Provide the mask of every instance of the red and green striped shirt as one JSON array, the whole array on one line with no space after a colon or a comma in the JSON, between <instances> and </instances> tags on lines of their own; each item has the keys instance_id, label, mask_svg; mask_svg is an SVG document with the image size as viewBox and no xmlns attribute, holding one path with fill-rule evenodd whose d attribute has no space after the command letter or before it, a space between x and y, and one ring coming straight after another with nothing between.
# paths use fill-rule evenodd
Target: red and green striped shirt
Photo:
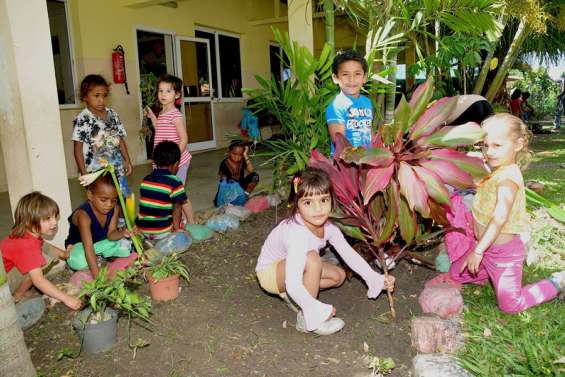
<instances>
[{"instance_id":1,"label":"red and green striped shirt","mask_svg":"<svg viewBox=\"0 0 565 377\"><path fill-rule=\"evenodd\" d=\"M140 188L139 214L136 220L137 227L145 234L159 234L171 231L172 225L172 219L173 205L179 203L183 203L188 199L183 185L180 179L168 170L158 168L143 179Z\"/></svg>"}]
</instances>

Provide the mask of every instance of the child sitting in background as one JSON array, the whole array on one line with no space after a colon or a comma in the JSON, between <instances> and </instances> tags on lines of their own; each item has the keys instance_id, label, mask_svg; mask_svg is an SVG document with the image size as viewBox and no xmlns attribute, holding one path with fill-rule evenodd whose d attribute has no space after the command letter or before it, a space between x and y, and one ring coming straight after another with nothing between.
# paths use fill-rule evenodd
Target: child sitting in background
<instances>
[{"instance_id":1,"label":"child sitting in background","mask_svg":"<svg viewBox=\"0 0 565 377\"><path fill-rule=\"evenodd\" d=\"M44 276L42 269L52 257L41 252L44 242L43 237L51 238L56 235L59 213L59 208L54 200L38 192L33 192L26 195L19 200L14 215L14 225L9 236L0 241L0 249L10 288L16 303L29 296L31 287L35 287L43 293L62 302L68 307L74 310L79 309L82 304L80 299L69 295L60 290ZM52 253L63 259L68 258L68 253L48 243L45 243Z\"/></svg>"},{"instance_id":2,"label":"child sitting in background","mask_svg":"<svg viewBox=\"0 0 565 377\"><path fill-rule=\"evenodd\" d=\"M252 192L259 182L259 175L254 171L254 167L248 155L249 147L238 141L235 141L230 144L227 157L220 163L219 170L219 178L220 182L218 188L214 201L214 205L218 207L226 204L243 205L247 200L248 195ZM226 190L229 184L236 184L240 186L235 190L231 190L239 194L231 198L230 195L226 195L222 190Z\"/></svg>"},{"instance_id":3,"label":"child sitting in background","mask_svg":"<svg viewBox=\"0 0 565 377\"><path fill-rule=\"evenodd\" d=\"M73 131L72 138L74 146L74 157L81 176L98 170L104 166L106 162L114 166L123 196L128 196L130 192L126 177L132 174L133 170L125 140L126 132L117 113L110 108L106 107L105 103L109 90L109 84L102 76L92 74L87 76L82 80L80 88L80 98L87 106L73 119Z\"/></svg>"},{"instance_id":4,"label":"child sitting in background","mask_svg":"<svg viewBox=\"0 0 565 377\"><path fill-rule=\"evenodd\" d=\"M311 332L321 335L329 335L343 329L344 321L335 317L336 309L331 305L322 303L317 299L320 289L327 289L341 286L346 278L345 271L340 267L320 260L319 250L329 242L351 269L362 277L368 287L367 297L376 298L383 289L393 290L395 278L389 275L386 279L380 274L374 271L360 255L349 245L338 227L327 220L333 207L333 188L327 174L319 169L309 168L302 172L298 172L294 177L288 202L292 209L291 216L277 225L269 235L261 249L256 268L257 277L262 288L273 294L283 295L286 291L302 310L297 315L296 330L303 332Z\"/></svg>"},{"instance_id":5,"label":"child sitting in background","mask_svg":"<svg viewBox=\"0 0 565 377\"><path fill-rule=\"evenodd\" d=\"M181 224L183 206L188 200L181 178L175 175L179 167L181 154L178 145L171 141L163 141L156 146L153 153L153 160L157 167L153 172L145 177L140 186L139 214L136 220L137 227L144 235L151 239L162 239L174 232L182 229Z\"/></svg>"},{"instance_id":6,"label":"child sitting in background","mask_svg":"<svg viewBox=\"0 0 565 377\"><path fill-rule=\"evenodd\" d=\"M137 258L137 254L131 251L131 241L126 239L132 235L126 228L118 229L118 219L121 211L117 203L118 194L110 174L106 174L99 177L86 188L87 201L74 210L69 219L69 234L65 242L65 247L72 247L68 261L69 266L74 270L89 270L92 278L96 278L99 272L100 267L97 260L97 255L106 258L115 258L110 265L109 270L124 269Z\"/></svg>"},{"instance_id":7,"label":"child sitting in background","mask_svg":"<svg viewBox=\"0 0 565 377\"><path fill-rule=\"evenodd\" d=\"M484 155L493 172L480 182L470 212L464 205L460 196L452 196L452 206L447 218L453 227L463 229L465 233L449 232L445 237L447 252L452 262L448 275L441 275L434 279L468 283L482 284L490 280L494 287L499 308L505 313L519 313L531 307L553 299L561 292L565 291L565 271L552 274L550 278L541 280L533 284L522 286L522 271L525 258L525 247L519 235L527 231L527 221L526 202L523 178L520 170L526 168L530 155L528 145L530 134L525 124L518 117L508 114L497 114L486 119L481 125L486 132L484 143Z\"/></svg>"}]
</instances>

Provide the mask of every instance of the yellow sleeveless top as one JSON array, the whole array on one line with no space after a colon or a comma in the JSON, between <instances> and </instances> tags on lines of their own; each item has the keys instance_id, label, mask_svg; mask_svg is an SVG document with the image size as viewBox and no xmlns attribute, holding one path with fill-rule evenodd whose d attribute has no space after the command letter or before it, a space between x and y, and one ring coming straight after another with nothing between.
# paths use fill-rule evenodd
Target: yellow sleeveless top
<instances>
[{"instance_id":1,"label":"yellow sleeveless top","mask_svg":"<svg viewBox=\"0 0 565 377\"><path fill-rule=\"evenodd\" d=\"M526 211L526 204L523 178L520 169L516 164L500 167L479 183L472 207L472 213L475 220L483 226L487 226L493 214L497 198L497 187L500 182L504 180L510 180L519 186L508 220L501 231L502 233L519 234L528 231L528 215Z\"/></svg>"}]
</instances>

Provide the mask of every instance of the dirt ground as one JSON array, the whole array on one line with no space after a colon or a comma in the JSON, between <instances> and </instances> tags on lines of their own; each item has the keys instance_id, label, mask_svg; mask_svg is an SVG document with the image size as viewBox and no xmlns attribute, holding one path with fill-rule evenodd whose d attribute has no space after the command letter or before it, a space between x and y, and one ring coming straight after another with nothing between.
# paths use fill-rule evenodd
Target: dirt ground
<instances>
[{"instance_id":1,"label":"dirt ground","mask_svg":"<svg viewBox=\"0 0 565 377\"><path fill-rule=\"evenodd\" d=\"M25 333L25 339L30 349L33 362L41 376L78 376L82 377L131 376L171 377L198 376L368 376L370 371L363 362L365 341L369 347L369 352L380 357L392 357L397 366L389 376L409 376L413 352L410 347L410 318L419 312L416 296L422 289L424 281L433 275L432 271L403 262L392 272L397 278L397 287L394 295L397 314L395 321L390 318L388 303L384 294L376 300L367 300L365 284L354 276L340 288L320 293L320 300L335 305L338 314L347 324L339 334L322 337L297 332L294 327L296 315L278 298L262 292L255 278L254 267L263 241L275 223L275 211L266 211L241 224L240 229L192 246L184 258L190 270L191 280L188 284L183 282L180 297L172 303L154 303L152 318L156 323L150 331L134 323L131 332L132 344L139 338L149 343L147 347L138 349L135 360L128 344L127 318L121 318L119 322L118 343L110 352L94 355L83 354L75 359L57 360L57 356L65 347L78 351L78 338L71 327L71 315L62 304L58 304L44 316L41 322ZM148 294L148 288L144 286L141 292Z\"/></svg>"}]
</instances>

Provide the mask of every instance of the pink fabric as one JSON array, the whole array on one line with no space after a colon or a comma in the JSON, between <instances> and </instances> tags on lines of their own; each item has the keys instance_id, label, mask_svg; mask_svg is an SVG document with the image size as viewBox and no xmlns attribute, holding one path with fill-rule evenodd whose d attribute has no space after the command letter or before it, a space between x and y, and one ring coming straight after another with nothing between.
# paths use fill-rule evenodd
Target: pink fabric
<instances>
[{"instance_id":1,"label":"pink fabric","mask_svg":"<svg viewBox=\"0 0 565 377\"><path fill-rule=\"evenodd\" d=\"M450 268L449 275L452 280L459 283L485 283L489 278L494 287L499 308L505 313L518 313L531 307L553 299L560 293L557 289L548 279L541 280L536 283L522 287L522 270L525 257L525 247L518 235L510 242L500 245L493 244L485 252L477 274L473 275L466 269L461 273L461 268L468 255L473 252L476 242L474 236L472 223L463 226L467 236L473 234L472 238L460 239L460 243L469 246L462 256L455 258ZM462 219L461 211L469 212L460 200L452 201L452 209L456 219ZM445 242L450 259L462 251L460 245ZM458 223L451 225L461 227L465 224Z\"/></svg>"},{"instance_id":2,"label":"pink fabric","mask_svg":"<svg viewBox=\"0 0 565 377\"><path fill-rule=\"evenodd\" d=\"M290 296L302 309L304 316L307 330L311 331L317 329L331 314L332 306L321 302L310 295L303 284L303 276L308 252L313 250L317 252L329 242L336 250L348 266L363 278L368 287L367 297L376 298L382 290L384 282L384 277L372 269L367 263L347 242L338 227L328 221L324 227L324 238L318 238L305 226L301 218L298 214L295 219L290 218L282 221L271 231L261 250L258 260L256 271L262 271L270 266L276 260L286 260L285 281L286 290Z\"/></svg>"},{"instance_id":3,"label":"pink fabric","mask_svg":"<svg viewBox=\"0 0 565 377\"><path fill-rule=\"evenodd\" d=\"M108 272L111 273L120 270L124 270L132 263L136 260L137 256L136 252L132 252L128 257L118 258L114 259L111 263L108 264ZM93 280L92 273L88 269L74 272L71 276L70 282L79 288L82 288L84 282L89 282Z\"/></svg>"},{"instance_id":4,"label":"pink fabric","mask_svg":"<svg viewBox=\"0 0 565 377\"><path fill-rule=\"evenodd\" d=\"M245 203L244 207L251 211L251 212L256 213L261 212L269 208L269 203L266 196L256 196L251 198Z\"/></svg>"},{"instance_id":5,"label":"pink fabric","mask_svg":"<svg viewBox=\"0 0 565 377\"><path fill-rule=\"evenodd\" d=\"M463 201L463 197L454 193L450 198L451 202L451 208L447 207L446 215L448 220L452 227L459 228L458 231L450 231L445 236L445 243L449 258L452 263L462 257L468 250L473 248L476 244L473 226L474 222L471 211L466 210Z\"/></svg>"}]
</instances>

